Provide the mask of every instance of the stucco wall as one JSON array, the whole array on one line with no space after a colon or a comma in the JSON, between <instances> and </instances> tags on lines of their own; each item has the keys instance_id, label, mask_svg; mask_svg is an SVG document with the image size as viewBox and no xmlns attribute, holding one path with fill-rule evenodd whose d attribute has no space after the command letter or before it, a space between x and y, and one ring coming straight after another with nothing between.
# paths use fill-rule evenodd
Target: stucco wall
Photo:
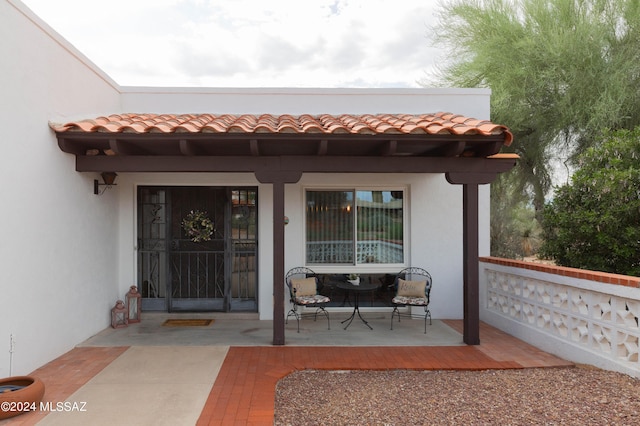
<instances>
[{"instance_id":1,"label":"stucco wall","mask_svg":"<svg viewBox=\"0 0 640 426\"><path fill-rule=\"evenodd\" d=\"M102 113L119 110L119 93L105 76L86 62L80 53L53 32L23 5L16 1L0 0L0 80L2 87L0 119L2 154L0 158L0 180L3 184L0 214L0 337L0 376L26 374L108 325L108 312L117 295L116 282L118 263L116 252L117 205L113 201L114 193L99 197L93 195L93 175L75 173L74 156L61 152L47 122L52 119L95 112Z\"/></svg>"},{"instance_id":2,"label":"stucco wall","mask_svg":"<svg viewBox=\"0 0 640 426\"><path fill-rule=\"evenodd\" d=\"M420 113L451 112L481 119L489 119L489 107L490 89L463 89L441 88L407 89L385 89L265 88L139 88L125 87L122 94L123 108L128 111L154 113L203 113L254 114L266 113L277 114L332 114Z\"/></svg>"}]
</instances>

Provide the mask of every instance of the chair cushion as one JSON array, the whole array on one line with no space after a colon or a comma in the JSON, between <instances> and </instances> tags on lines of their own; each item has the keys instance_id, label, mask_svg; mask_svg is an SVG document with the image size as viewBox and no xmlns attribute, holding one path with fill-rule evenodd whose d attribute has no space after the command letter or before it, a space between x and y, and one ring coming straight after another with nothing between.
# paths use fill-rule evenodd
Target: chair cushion
<instances>
[{"instance_id":1,"label":"chair cushion","mask_svg":"<svg viewBox=\"0 0 640 426\"><path fill-rule=\"evenodd\" d=\"M302 305L310 305L323 303L327 303L331 300L327 297L322 295L314 295L310 296L306 296L296 297L295 300L297 304Z\"/></svg>"},{"instance_id":2,"label":"chair cushion","mask_svg":"<svg viewBox=\"0 0 640 426\"><path fill-rule=\"evenodd\" d=\"M428 301L426 297L413 297L397 296L392 299L392 303L398 305L405 305L424 306L428 305Z\"/></svg>"},{"instance_id":3,"label":"chair cushion","mask_svg":"<svg viewBox=\"0 0 640 426\"><path fill-rule=\"evenodd\" d=\"M312 296L316 295L317 291L316 282L316 278L312 277L306 278L295 278L291 280L292 288L296 288L295 296L298 297L308 296Z\"/></svg>"},{"instance_id":4,"label":"chair cushion","mask_svg":"<svg viewBox=\"0 0 640 426\"><path fill-rule=\"evenodd\" d=\"M398 282L398 287L397 296L408 297L421 298L425 298L426 281L410 281L399 279Z\"/></svg>"}]
</instances>

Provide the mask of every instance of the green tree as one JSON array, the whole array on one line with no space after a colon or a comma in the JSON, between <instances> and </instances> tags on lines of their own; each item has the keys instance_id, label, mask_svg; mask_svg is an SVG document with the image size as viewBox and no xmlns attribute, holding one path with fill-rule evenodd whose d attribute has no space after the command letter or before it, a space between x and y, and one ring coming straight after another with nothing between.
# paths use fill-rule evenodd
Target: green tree
<instances>
[{"instance_id":1,"label":"green tree","mask_svg":"<svg viewBox=\"0 0 640 426\"><path fill-rule=\"evenodd\" d=\"M554 200L545 206L543 217L544 243L540 252L555 259L559 265L630 275L640 276L640 127L633 131L621 130L606 135L602 144L589 149L580 157L579 168L572 177L571 183L558 189Z\"/></svg>"},{"instance_id":2,"label":"green tree","mask_svg":"<svg viewBox=\"0 0 640 426\"><path fill-rule=\"evenodd\" d=\"M530 256L536 252L539 246L541 230L530 202L520 193L514 192L514 186L506 179L498 179L492 185L492 192L502 195L498 197L491 197L491 223L490 227L491 237L491 254L494 256L510 258L521 258Z\"/></svg>"},{"instance_id":3,"label":"green tree","mask_svg":"<svg viewBox=\"0 0 640 426\"><path fill-rule=\"evenodd\" d=\"M514 142L511 148L522 158L509 177L515 191L528 194L538 215L553 185L551 163L564 150L571 159L597 140L603 129L631 129L640 123L640 1L631 0L451 0L441 3L438 24L434 27L436 44L446 46L447 58L435 77L422 81L424 85L463 87L489 87L492 91L491 104L492 120L508 126L514 134Z\"/></svg>"}]
</instances>

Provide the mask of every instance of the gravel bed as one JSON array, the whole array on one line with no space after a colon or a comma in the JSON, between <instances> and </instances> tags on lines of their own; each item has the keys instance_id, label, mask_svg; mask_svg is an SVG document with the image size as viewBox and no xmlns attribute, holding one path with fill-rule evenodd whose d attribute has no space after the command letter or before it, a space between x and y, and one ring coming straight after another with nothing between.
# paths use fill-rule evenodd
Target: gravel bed
<instances>
[{"instance_id":1,"label":"gravel bed","mask_svg":"<svg viewBox=\"0 0 640 426\"><path fill-rule=\"evenodd\" d=\"M458 371L413 371L401 370L379 371L324 371L310 370L296 372L280 380L276 388L274 425L533 425L640 425L640 381L628 375L582 366L572 368L542 368L511 370Z\"/></svg>"}]
</instances>

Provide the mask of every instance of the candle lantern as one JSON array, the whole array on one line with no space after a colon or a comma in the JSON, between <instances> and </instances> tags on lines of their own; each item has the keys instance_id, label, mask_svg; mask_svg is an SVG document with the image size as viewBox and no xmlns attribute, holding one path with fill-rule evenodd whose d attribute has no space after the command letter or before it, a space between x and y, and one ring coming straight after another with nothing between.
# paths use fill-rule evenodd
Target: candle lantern
<instances>
[{"instance_id":1,"label":"candle lantern","mask_svg":"<svg viewBox=\"0 0 640 426\"><path fill-rule=\"evenodd\" d=\"M135 323L140 322L141 308L141 295L138 291L137 286L131 286L129 291L126 295L126 302L128 314L128 323Z\"/></svg>"},{"instance_id":2,"label":"candle lantern","mask_svg":"<svg viewBox=\"0 0 640 426\"><path fill-rule=\"evenodd\" d=\"M125 304L122 300L118 300L115 305L111 310L111 326L114 328L120 328L128 326L127 311Z\"/></svg>"}]
</instances>

